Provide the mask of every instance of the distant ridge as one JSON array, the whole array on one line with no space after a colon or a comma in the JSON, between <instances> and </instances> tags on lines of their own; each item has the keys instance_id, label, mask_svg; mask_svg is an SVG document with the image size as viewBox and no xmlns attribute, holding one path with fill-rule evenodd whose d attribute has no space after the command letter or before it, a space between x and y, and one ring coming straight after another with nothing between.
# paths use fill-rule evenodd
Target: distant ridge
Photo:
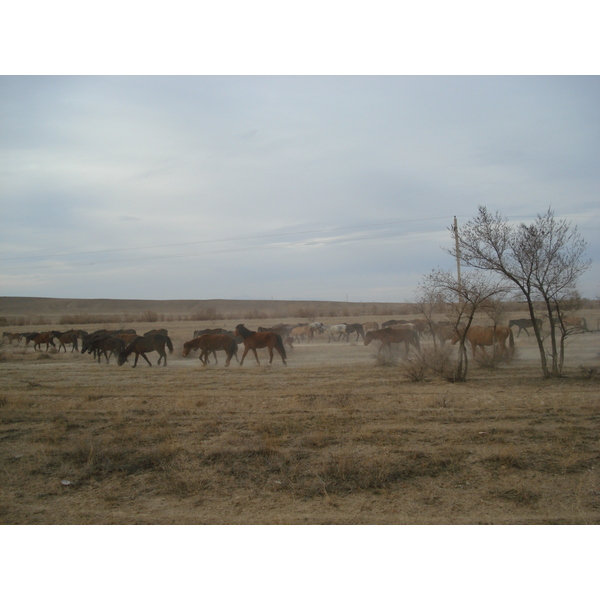
<instances>
[{"instance_id":1,"label":"distant ridge","mask_svg":"<svg viewBox=\"0 0 600 600\"><path fill-rule=\"evenodd\" d=\"M14 297L0 296L0 316L50 316L76 314L111 315L133 314L145 311L152 311L167 315L187 315L209 311L214 311L224 315L238 314L242 311L255 311L281 313L285 311L306 309L315 311L320 314L347 309L353 312L360 307L367 307L383 314L396 311L401 307L407 307L406 303L358 302L267 300L233 300L221 299L199 300L151 300L129 299L80 299L29 297Z\"/></svg>"}]
</instances>

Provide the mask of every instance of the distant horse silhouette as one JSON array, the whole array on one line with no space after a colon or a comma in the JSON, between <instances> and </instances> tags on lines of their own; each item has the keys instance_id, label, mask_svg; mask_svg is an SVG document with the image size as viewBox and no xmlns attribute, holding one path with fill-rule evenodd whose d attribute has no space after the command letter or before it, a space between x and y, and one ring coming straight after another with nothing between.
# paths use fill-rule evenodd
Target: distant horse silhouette
<instances>
[{"instance_id":1,"label":"distant horse silhouette","mask_svg":"<svg viewBox=\"0 0 600 600\"><path fill-rule=\"evenodd\" d=\"M149 336L138 336L120 352L118 359L118 365L122 366L130 354L135 353L136 355L133 367L135 369L140 355L145 359L149 366L153 366L152 365L145 353L155 351L159 352L158 366L164 358L163 366L167 367L167 356L165 350L166 345L171 353L173 352L173 346L171 340L168 336L156 335Z\"/></svg>"},{"instance_id":2,"label":"distant horse silhouette","mask_svg":"<svg viewBox=\"0 0 600 600\"><path fill-rule=\"evenodd\" d=\"M228 335L222 334L204 334L192 340L184 343L183 351L182 355L185 357L189 355L190 351L196 349L200 349L201 351L199 358L206 366L208 363L208 355L212 352L217 362L216 351L221 350L225 351L227 356L225 367L228 367L233 356L237 359L237 354L238 346L235 340Z\"/></svg>"},{"instance_id":3,"label":"distant horse silhouette","mask_svg":"<svg viewBox=\"0 0 600 600\"><path fill-rule=\"evenodd\" d=\"M420 353L420 349L419 336L416 330L411 328L401 329L388 328L370 331L365 334L364 343L365 346L369 345L373 340L379 340L381 343L378 353L378 357L384 348L391 352L391 343L404 343L406 354L408 354L411 345Z\"/></svg>"},{"instance_id":4,"label":"distant horse silhouette","mask_svg":"<svg viewBox=\"0 0 600 600\"><path fill-rule=\"evenodd\" d=\"M268 348L270 358L269 365L273 360L273 348L275 348L281 356L283 364L286 365L286 351L282 339L280 335L272 331L262 332L253 332L249 330L242 324L237 324L235 331L235 336L241 336L244 344L244 351L240 363L241 366L247 353L252 350L258 365L260 364L256 350L260 348Z\"/></svg>"},{"instance_id":5,"label":"distant horse silhouette","mask_svg":"<svg viewBox=\"0 0 600 600\"><path fill-rule=\"evenodd\" d=\"M16 340L18 344L22 336L22 334L18 333L14 333L4 332L2 337L7 337L10 345L12 345L12 340Z\"/></svg>"},{"instance_id":6,"label":"distant horse silhouette","mask_svg":"<svg viewBox=\"0 0 600 600\"><path fill-rule=\"evenodd\" d=\"M484 346L493 346L498 343L500 350L500 356L505 356L507 360L511 359L514 353L514 339L512 331L509 327L497 326L492 326L484 327L475 325L469 328L466 335L466 339L471 343L473 358L475 357L477 347L480 347L483 353L486 354ZM452 339L453 346L459 340L464 330L455 333ZM509 339L509 348L506 347L506 340Z\"/></svg>"},{"instance_id":7,"label":"distant horse silhouette","mask_svg":"<svg viewBox=\"0 0 600 600\"><path fill-rule=\"evenodd\" d=\"M519 327L517 337L519 337L522 330L525 330L529 338L530 335L528 329L528 328L533 327L533 323L531 319L515 319L509 321L508 327L511 328L515 326ZM542 331L543 324L541 319L536 319L536 323L539 331Z\"/></svg>"}]
</instances>

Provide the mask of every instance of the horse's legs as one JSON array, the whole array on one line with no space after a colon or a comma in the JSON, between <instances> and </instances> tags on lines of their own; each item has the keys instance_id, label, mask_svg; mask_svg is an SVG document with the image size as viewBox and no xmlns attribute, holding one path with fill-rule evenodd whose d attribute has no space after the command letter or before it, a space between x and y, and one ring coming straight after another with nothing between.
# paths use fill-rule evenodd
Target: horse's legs
<instances>
[{"instance_id":1,"label":"horse's legs","mask_svg":"<svg viewBox=\"0 0 600 600\"><path fill-rule=\"evenodd\" d=\"M145 354L146 353L142 352L140 354L146 361L150 367L152 366L151 362L149 360ZM137 359L139 355L137 355L136 357L136 361L137 363Z\"/></svg>"},{"instance_id":2,"label":"horse's legs","mask_svg":"<svg viewBox=\"0 0 600 600\"><path fill-rule=\"evenodd\" d=\"M240 363L240 366L242 366L245 358L249 350L249 347L245 347Z\"/></svg>"},{"instance_id":3,"label":"horse's legs","mask_svg":"<svg viewBox=\"0 0 600 600\"><path fill-rule=\"evenodd\" d=\"M260 363L257 352L255 348L252 348L252 350L253 352L258 365L260 365ZM271 351L271 361L272 359L272 349Z\"/></svg>"}]
</instances>

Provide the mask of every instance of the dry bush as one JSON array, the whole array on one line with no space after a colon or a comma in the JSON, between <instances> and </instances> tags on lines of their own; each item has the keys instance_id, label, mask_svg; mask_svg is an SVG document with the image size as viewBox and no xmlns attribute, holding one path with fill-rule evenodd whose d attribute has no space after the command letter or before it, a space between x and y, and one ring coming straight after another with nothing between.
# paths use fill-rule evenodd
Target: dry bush
<instances>
[{"instance_id":1,"label":"dry bush","mask_svg":"<svg viewBox=\"0 0 600 600\"><path fill-rule=\"evenodd\" d=\"M204 309L194 313L189 316L188 320L195 321L206 321L223 320L224 316L213 307L208 307Z\"/></svg>"},{"instance_id":2,"label":"dry bush","mask_svg":"<svg viewBox=\"0 0 600 600\"><path fill-rule=\"evenodd\" d=\"M141 315L140 320L144 322L154 323L158 321L159 321L159 314L154 311L150 310L145 310Z\"/></svg>"},{"instance_id":3,"label":"dry bush","mask_svg":"<svg viewBox=\"0 0 600 600\"><path fill-rule=\"evenodd\" d=\"M421 354L412 353L400 360L399 364L401 372L412 381L418 382L426 379L428 373L448 381L453 381L456 364L452 348L445 346L439 346L437 347L426 347L422 348Z\"/></svg>"}]
</instances>

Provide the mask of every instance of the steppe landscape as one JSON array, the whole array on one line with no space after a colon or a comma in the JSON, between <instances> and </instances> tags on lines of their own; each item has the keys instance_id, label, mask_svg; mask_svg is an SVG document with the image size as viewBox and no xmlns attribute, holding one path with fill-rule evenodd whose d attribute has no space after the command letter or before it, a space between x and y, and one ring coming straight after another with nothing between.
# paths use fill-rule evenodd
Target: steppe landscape
<instances>
[{"instance_id":1,"label":"steppe landscape","mask_svg":"<svg viewBox=\"0 0 600 600\"><path fill-rule=\"evenodd\" d=\"M91 355L33 348L3 340L0 350L0 524L600 524L600 308L583 308L590 331L568 337L565 377L558 380L542 379L534 337L517 336L514 361L489 368L472 362L467 383L453 383L427 372L423 381L413 381L403 359L377 360L377 348L351 336L349 341L329 342L325 334L294 345L285 367L276 353L272 366L264 349L259 367L250 353L243 364L225 368L223 352L217 365L202 366L196 354L182 358L182 347L196 329L244 324L249 328L315 320L328 324L420 318L410 305L209 301L149 302L96 300L88 301L1 298L0 305L1 332L13 332L134 327L138 333L166 327L175 347L166 368L156 366L157 353L148 355L154 366L96 362ZM513 305L504 319L528 316ZM422 342L424 352L434 344L427 335Z\"/></svg>"}]
</instances>

